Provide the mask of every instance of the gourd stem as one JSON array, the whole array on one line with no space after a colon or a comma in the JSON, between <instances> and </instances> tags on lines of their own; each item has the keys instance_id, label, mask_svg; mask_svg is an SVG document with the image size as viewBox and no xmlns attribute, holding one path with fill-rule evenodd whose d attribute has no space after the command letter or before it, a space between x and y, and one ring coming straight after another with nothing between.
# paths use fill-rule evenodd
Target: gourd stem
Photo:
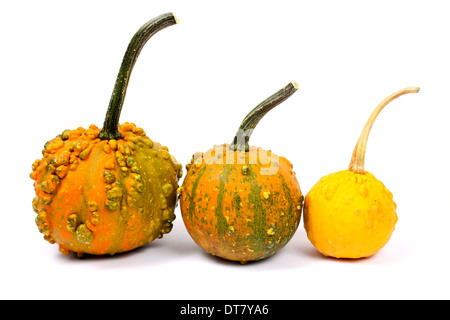
<instances>
[{"instance_id":1,"label":"gourd stem","mask_svg":"<svg viewBox=\"0 0 450 320\"><path fill-rule=\"evenodd\" d=\"M290 97L294 93L298 90L299 86L297 82L291 81L290 83L280 90L262 102L258 105L245 117L240 126L229 148L235 151L249 151L249 139L253 131L258 123L264 116L267 113L272 109Z\"/></svg>"},{"instance_id":2,"label":"gourd stem","mask_svg":"<svg viewBox=\"0 0 450 320\"><path fill-rule=\"evenodd\" d=\"M365 125L358 140L353 153L349 167L349 171L350 170L357 173L365 173L365 156L367 143L370 131L375 120L379 114L384 108L388 104L395 99L405 94L411 93L415 93L419 92L420 88L416 87L409 87L401 90L389 96L380 103L375 109L370 116Z\"/></svg>"},{"instance_id":3,"label":"gourd stem","mask_svg":"<svg viewBox=\"0 0 450 320\"><path fill-rule=\"evenodd\" d=\"M166 13L154 18L146 23L138 30L131 40L125 54L116 80L106 115L103 127L99 134L99 138L104 140L115 139L120 139L122 136L118 129L120 113L123 105L131 73L134 66L141 51L148 40L159 31L167 27L178 23L177 18L171 13Z\"/></svg>"}]
</instances>

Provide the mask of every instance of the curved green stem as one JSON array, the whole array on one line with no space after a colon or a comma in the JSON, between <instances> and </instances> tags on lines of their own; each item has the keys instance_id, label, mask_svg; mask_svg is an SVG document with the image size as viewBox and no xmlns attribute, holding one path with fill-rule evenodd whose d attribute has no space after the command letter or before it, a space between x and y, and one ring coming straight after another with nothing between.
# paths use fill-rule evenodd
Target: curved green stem
<instances>
[{"instance_id":1,"label":"curved green stem","mask_svg":"<svg viewBox=\"0 0 450 320\"><path fill-rule=\"evenodd\" d=\"M234 138L232 143L230 145L230 149L237 151L249 151L249 140L252 133L254 129L259 122L264 116L267 113L272 109L290 97L294 93L297 91L299 86L297 82L291 81L290 83L280 90L262 102L257 106L245 117L240 126Z\"/></svg>"},{"instance_id":2,"label":"curved green stem","mask_svg":"<svg viewBox=\"0 0 450 320\"><path fill-rule=\"evenodd\" d=\"M103 127L99 134L99 138L104 140L115 139L120 139L122 136L118 129L120 115L126 94L127 88L132 70L143 47L150 38L159 31L167 27L178 23L178 21L172 13L165 13L149 21L140 28L133 37L129 44L121 65L112 94L106 115Z\"/></svg>"}]
</instances>

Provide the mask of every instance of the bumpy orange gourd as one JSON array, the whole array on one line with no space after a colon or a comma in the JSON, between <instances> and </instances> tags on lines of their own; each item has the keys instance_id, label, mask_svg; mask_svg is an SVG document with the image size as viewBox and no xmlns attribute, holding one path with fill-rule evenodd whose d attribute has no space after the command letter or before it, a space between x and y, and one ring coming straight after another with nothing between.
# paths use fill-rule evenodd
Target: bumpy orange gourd
<instances>
[{"instance_id":1,"label":"bumpy orange gourd","mask_svg":"<svg viewBox=\"0 0 450 320\"><path fill-rule=\"evenodd\" d=\"M288 243L297 229L300 220L303 203L303 197L291 163L286 158L280 157L268 151L247 145L251 132L264 114L295 92L298 85L293 82L255 108L244 120L232 145L226 144L216 147L204 153L196 153L187 167L187 174L182 186L179 190L182 216L187 230L196 244L211 254L226 259L243 263L262 259L272 255Z\"/></svg>"},{"instance_id":2,"label":"bumpy orange gourd","mask_svg":"<svg viewBox=\"0 0 450 320\"><path fill-rule=\"evenodd\" d=\"M43 151L44 159L34 161L31 177L36 180L35 185L36 196L33 201L33 208L37 214L36 222L45 239L59 244L61 252L66 253L73 251L78 253L101 254L112 254L131 250L152 241L171 230L177 198L175 191L178 187L177 181L181 174L181 165L168 153L168 149L149 139L143 130L130 123L123 123L118 131L123 135L123 139L102 140L98 138L100 130L92 124L88 129L67 130L46 144Z\"/></svg>"},{"instance_id":3,"label":"bumpy orange gourd","mask_svg":"<svg viewBox=\"0 0 450 320\"><path fill-rule=\"evenodd\" d=\"M383 108L391 101L404 94L418 92L420 88L412 87L398 91L381 102L373 112L366 124L355 147L349 169L330 174L320 179L306 195L304 211L304 226L308 237L312 244L324 255L337 258L359 258L368 257L376 253L388 243L394 230L398 219L396 211L397 206L393 200L393 195L384 185L384 184L364 169L365 152L368 138L371 128L376 118Z\"/></svg>"},{"instance_id":4,"label":"bumpy orange gourd","mask_svg":"<svg viewBox=\"0 0 450 320\"><path fill-rule=\"evenodd\" d=\"M164 147L148 138L143 130L132 123L124 123L119 127L118 122L130 73L141 48L150 37L158 31L177 22L172 14L164 14L150 21L139 30L128 47L113 93L103 129L92 125L86 130L82 128L67 130L45 144L43 151L43 158L36 160L32 166L33 171L30 176L34 181L36 196L33 200L33 208L37 215L36 222L45 239L51 243L58 243L61 252L67 254L72 251L81 256L86 253L98 255L119 253L137 248L170 231L175 218L174 211L177 201L178 180L182 175L182 166L168 152L168 148Z\"/></svg>"}]
</instances>

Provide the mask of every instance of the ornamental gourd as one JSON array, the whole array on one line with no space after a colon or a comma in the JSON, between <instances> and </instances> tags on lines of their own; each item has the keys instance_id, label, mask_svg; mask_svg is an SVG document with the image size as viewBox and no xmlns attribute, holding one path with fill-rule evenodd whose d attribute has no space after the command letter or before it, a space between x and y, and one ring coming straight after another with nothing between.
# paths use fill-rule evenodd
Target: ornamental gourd
<instances>
[{"instance_id":1,"label":"ornamental gourd","mask_svg":"<svg viewBox=\"0 0 450 320\"><path fill-rule=\"evenodd\" d=\"M409 87L392 94L380 103L368 119L364 127L354 150L350 164L349 169L330 174L320 179L306 195L304 211L304 226L309 239L319 252L326 256L338 258L359 258L368 257L374 254L384 247L390 239L397 221L396 204L393 200L393 195L383 184L370 173L366 171L364 165L366 148L369 134L376 117L387 104L401 95L419 92L419 87Z\"/></svg>"},{"instance_id":2,"label":"ornamental gourd","mask_svg":"<svg viewBox=\"0 0 450 320\"><path fill-rule=\"evenodd\" d=\"M128 251L141 246L171 231L177 197L178 180L182 175L182 166L168 153L168 148L150 139L143 130L132 123L126 122L119 126L118 123L131 71L145 43L156 33L162 29L177 23L173 14L167 13L153 19L142 26L132 39L125 54L115 85L102 130L93 124L87 129L66 130L45 144L43 151L43 158L36 160L32 166L33 171L30 176L34 181L36 196L33 200L33 208L37 215L36 222L45 239L51 243L58 243L61 253L68 254L72 251L81 256L86 253L95 255L112 254Z\"/></svg>"},{"instance_id":3,"label":"ornamental gourd","mask_svg":"<svg viewBox=\"0 0 450 320\"><path fill-rule=\"evenodd\" d=\"M303 203L303 197L291 163L287 159L260 148L249 146L249 138L260 119L269 111L292 95L299 88L296 82L291 83L264 101L250 112L243 121L232 143L218 146L204 153L196 153L187 167L187 172L183 185L179 188L181 213L187 230L196 244L211 254L226 259L243 263L262 259L272 255L288 243L298 227Z\"/></svg>"}]
</instances>

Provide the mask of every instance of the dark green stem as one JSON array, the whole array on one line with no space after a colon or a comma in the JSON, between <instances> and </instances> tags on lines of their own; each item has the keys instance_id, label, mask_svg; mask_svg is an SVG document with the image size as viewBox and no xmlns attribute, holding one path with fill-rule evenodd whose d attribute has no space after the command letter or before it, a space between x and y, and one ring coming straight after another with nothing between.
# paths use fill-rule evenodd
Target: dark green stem
<instances>
[{"instance_id":1,"label":"dark green stem","mask_svg":"<svg viewBox=\"0 0 450 320\"><path fill-rule=\"evenodd\" d=\"M249 140L252 133L254 129L258 123L264 116L267 113L272 109L290 97L293 93L297 91L299 85L293 81L286 86L262 102L251 111L245 118L242 122L229 148L235 151L249 151Z\"/></svg>"},{"instance_id":2,"label":"dark green stem","mask_svg":"<svg viewBox=\"0 0 450 320\"><path fill-rule=\"evenodd\" d=\"M138 30L132 39L129 44L121 65L116 81L111 98L105 119L103 127L99 134L99 138L104 140L115 139L120 139L122 136L118 130L119 120L127 89L128 84L132 70L143 47L150 38L159 31L178 22L176 18L172 13L167 13L154 18L149 21Z\"/></svg>"}]
</instances>

